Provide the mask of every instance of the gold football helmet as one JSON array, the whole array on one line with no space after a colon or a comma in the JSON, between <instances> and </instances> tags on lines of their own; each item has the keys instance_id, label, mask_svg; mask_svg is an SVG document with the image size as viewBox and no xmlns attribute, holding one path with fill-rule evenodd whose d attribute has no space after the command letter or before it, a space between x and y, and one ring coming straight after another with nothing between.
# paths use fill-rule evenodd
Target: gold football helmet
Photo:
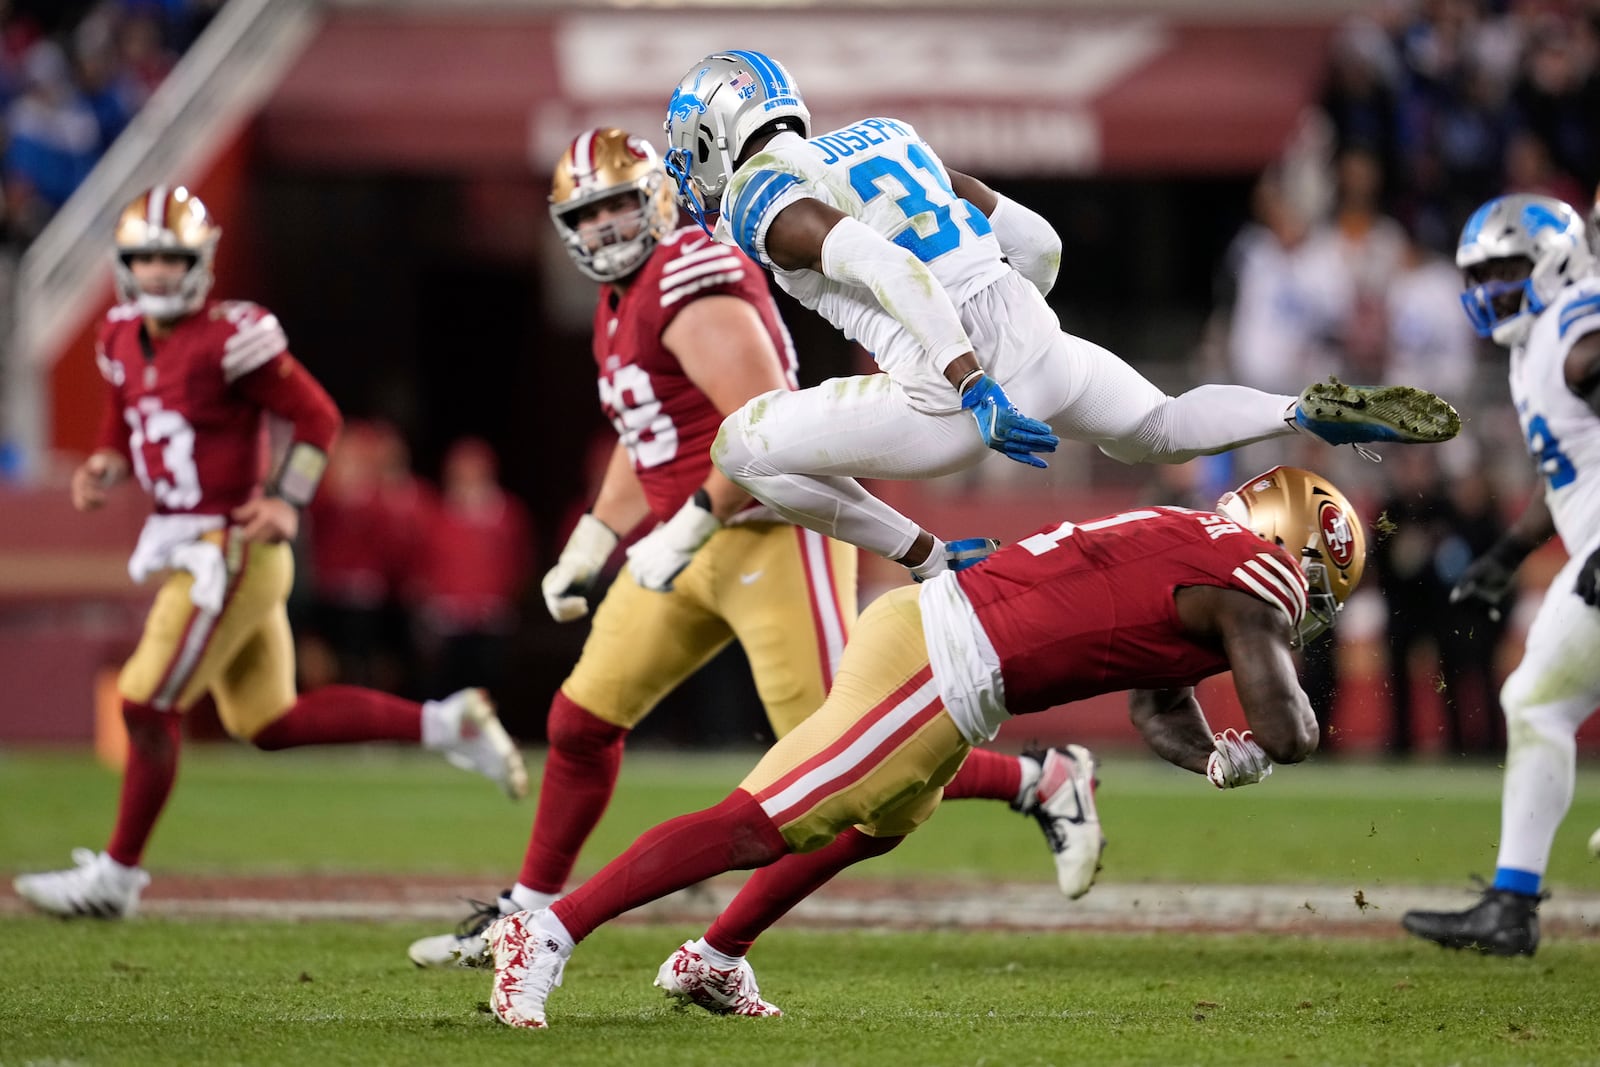
<instances>
[{"instance_id":1,"label":"gold football helmet","mask_svg":"<svg viewBox=\"0 0 1600 1067\"><path fill-rule=\"evenodd\" d=\"M220 231L203 203L184 186L157 185L128 202L120 214L115 231L115 276L121 300L136 302L145 316L161 320L174 319L197 310L203 303L213 282L212 266ZM153 294L141 291L130 268L130 258L137 254L176 254L188 257L191 263L175 293Z\"/></svg>"},{"instance_id":2,"label":"gold football helmet","mask_svg":"<svg viewBox=\"0 0 1600 1067\"><path fill-rule=\"evenodd\" d=\"M618 280L638 269L660 241L677 227L678 213L675 197L661 160L649 143L618 128L589 129L576 137L556 164L549 201L552 220L569 254L583 274L601 283ZM632 195L637 201L635 209L595 225L581 226L587 208L607 199Z\"/></svg>"},{"instance_id":3,"label":"gold football helmet","mask_svg":"<svg viewBox=\"0 0 1600 1067\"><path fill-rule=\"evenodd\" d=\"M1297 647L1303 646L1333 626L1335 619L1363 573L1366 548L1364 528L1358 514L1343 493L1323 477L1303 469L1280 466L1254 477L1221 497L1215 510L1265 539L1283 547L1298 560L1309 584L1308 610L1299 627Z\"/></svg>"}]
</instances>

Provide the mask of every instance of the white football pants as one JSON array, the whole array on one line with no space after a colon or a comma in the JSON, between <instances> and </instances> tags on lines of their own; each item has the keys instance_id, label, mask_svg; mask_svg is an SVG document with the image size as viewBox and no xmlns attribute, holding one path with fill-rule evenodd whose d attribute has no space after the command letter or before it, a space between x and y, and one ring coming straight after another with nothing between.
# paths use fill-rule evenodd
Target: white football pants
<instances>
[{"instance_id":1,"label":"white football pants","mask_svg":"<svg viewBox=\"0 0 1600 1067\"><path fill-rule=\"evenodd\" d=\"M920 526L865 491L856 478L927 479L962 470L992 456L969 413L920 411L886 374L834 379L801 391L775 391L754 398L725 420L711 453L716 464L728 477L788 520L892 559L905 555L920 533ZM1205 385L1172 398L1108 350L1062 331L1053 312L1030 283L1014 272L970 298L959 310L981 365L1000 383L1020 413L1048 422L1061 438L1091 443L1120 462L1179 462L1296 431L1286 420L1298 398L1229 385Z\"/></svg>"},{"instance_id":2,"label":"white football pants","mask_svg":"<svg viewBox=\"0 0 1600 1067\"><path fill-rule=\"evenodd\" d=\"M1502 688L1501 695L1507 727L1507 750L1502 800L1502 824L1497 866L1540 874L1545 873L1556 832L1572 802L1575 778L1575 733L1600 704L1600 610L1585 603L1574 591L1579 568L1600 542L1598 537L1574 553L1553 580L1529 630L1523 657Z\"/></svg>"}]
</instances>

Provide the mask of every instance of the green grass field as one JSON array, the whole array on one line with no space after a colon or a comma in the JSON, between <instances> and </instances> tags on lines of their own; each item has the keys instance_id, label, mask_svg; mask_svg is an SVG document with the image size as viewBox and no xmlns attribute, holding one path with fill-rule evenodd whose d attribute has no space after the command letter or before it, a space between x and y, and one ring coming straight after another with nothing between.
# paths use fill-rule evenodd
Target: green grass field
<instances>
[{"instance_id":1,"label":"green grass field","mask_svg":"<svg viewBox=\"0 0 1600 1067\"><path fill-rule=\"evenodd\" d=\"M789 1012L782 1020L737 1020L674 1011L649 987L656 965L692 928L628 925L604 929L580 948L551 1004L551 1032L509 1032L483 1013L489 981L483 972L420 973L404 962L404 944L438 927L411 922L286 922L145 918L121 925L0 914L0 1064L368 1064L479 1063L828 1065L1129 1063L1152 1064L1600 1064L1600 941L1548 938L1535 960L1482 960L1397 937L1050 932L822 932L780 925L752 955L766 995ZM1487 766L1321 764L1281 769L1262 786L1226 794L1144 757L1105 763L1099 804L1111 844L1101 882L1331 884L1370 891L1386 885L1439 885L1443 902L1458 900L1468 871L1491 872L1498 826L1499 771ZM508 882L520 856L533 806L508 804L481 781L416 756L370 751L269 756L235 748L194 748L186 754L179 787L147 859L159 885L162 874L344 872L460 874L481 879L486 893ZM0 753L0 873L62 866L72 845L102 845L114 807L118 778L80 755ZM995 804L952 803L903 847L854 876L1046 883L1052 878L1034 827ZM630 756L617 800L578 867L590 872L658 818L719 800L754 757ZM1597 768L1582 768L1578 798L1558 840L1549 882L1558 894L1600 892L1600 866L1583 847L1600 818Z\"/></svg>"}]
</instances>

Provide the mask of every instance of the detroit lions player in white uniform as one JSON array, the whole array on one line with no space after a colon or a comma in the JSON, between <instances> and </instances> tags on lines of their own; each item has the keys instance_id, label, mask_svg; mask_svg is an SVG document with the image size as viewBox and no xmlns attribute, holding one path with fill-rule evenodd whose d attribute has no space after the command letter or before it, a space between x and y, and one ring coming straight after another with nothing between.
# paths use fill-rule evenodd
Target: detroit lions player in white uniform
<instances>
[{"instance_id":1,"label":"detroit lions player in white uniform","mask_svg":"<svg viewBox=\"0 0 1600 1067\"><path fill-rule=\"evenodd\" d=\"M960 547L980 556L984 541L943 544L860 487L856 477L929 478L970 467L992 450L1041 468L1061 435L1093 443L1118 460L1175 462L1302 429L1333 443L1445 440L1460 429L1455 411L1434 395L1403 387L1356 388L1330 383L1314 385L1297 398L1214 384L1171 398L1107 350L1064 332L1045 301L1060 266L1061 242L1044 219L973 178L948 170L910 125L892 118L872 118L811 138L809 112L783 66L757 51L731 51L709 55L687 72L669 101L667 166L679 183L680 201L704 225L717 213L716 238L736 244L773 272L782 287L868 350L887 374L834 380L808 390L759 396L725 420L712 457L727 475L784 517L903 563L920 579L967 561Z\"/></svg>"},{"instance_id":2,"label":"detroit lions player in white uniform","mask_svg":"<svg viewBox=\"0 0 1600 1067\"><path fill-rule=\"evenodd\" d=\"M1490 200L1474 213L1463 230L1456 258L1469 287L1461 299L1479 333L1510 349L1510 390L1543 487L1505 537L1469 567L1452 593L1452 601L1474 596L1497 606L1507 595L1516 566L1532 551L1558 532L1571 557L1552 582L1528 633L1524 656L1501 690L1508 741L1502 802L1502 824L1495 879L1476 906L1461 912L1408 912L1402 922L1409 931L1446 946L1505 956L1534 954L1539 938L1537 907L1554 837L1574 795L1576 729L1600 706L1600 613L1595 582L1600 571L1600 283L1581 218L1564 202L1543 196L1511 195Z\"/></svg>"}]
</instances>

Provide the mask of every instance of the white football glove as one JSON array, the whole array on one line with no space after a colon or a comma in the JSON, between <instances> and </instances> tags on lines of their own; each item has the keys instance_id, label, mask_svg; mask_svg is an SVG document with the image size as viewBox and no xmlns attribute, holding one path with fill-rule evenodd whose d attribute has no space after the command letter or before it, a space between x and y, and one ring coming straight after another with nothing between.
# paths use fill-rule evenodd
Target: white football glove
<instances>
[{"instance_id":1,"label":"white football glove","mask_svg":"<svg viewBox=\"0 0 1600 1067\"><path fill-rule=\"evenodd\" d=\"M1240 733L1230 728L1213 736L1215 749L1209 756L1206 769L1207 778L1220 790L1257 783L1272 773L1273 762L1254 740L1251 731Z\"/></svg>"},{"instance_id":2,"label":"white football glove","mask_svg":"<svg viewBox=\"0 0 1600 1067\"><path fill-rule=\"evenodd\" d=\"M586 595L595 578L618 543L618 536L601 521L586 512L580 518L556 563L541 580L541 590L550 614L557 622L567 622L583 617L589 610Z\"/></svg>"},{"instance_id":3,"label":"white football glove","mask_svg":"<svg viewBox=\"0 0 1600 1067\"><path fill-rule=\"evenodd\" d=\"M695 494L672 518L638 541L627 550L628 565L638 583L644 588L660 592L671 591L674 580L690 563L694 554L722 527L722 523L696 499L702 494Z\"/></svg>"}]
</instances>

